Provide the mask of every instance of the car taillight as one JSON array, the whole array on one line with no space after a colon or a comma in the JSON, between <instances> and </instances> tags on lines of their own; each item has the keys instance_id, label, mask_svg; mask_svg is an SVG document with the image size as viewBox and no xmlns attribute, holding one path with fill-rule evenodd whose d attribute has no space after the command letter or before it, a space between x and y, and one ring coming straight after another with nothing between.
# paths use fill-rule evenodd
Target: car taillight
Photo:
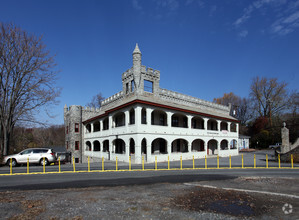
<instances>
[{"instance_id":1,"label":"car taillight","mask_svg":"<svg viewBox=\"0 0 299 220\"><path fill-rule=\"evenodd\" d=\"M53 156L54 156L54 153L49 153Z\"/></svg>"}]
</instances>

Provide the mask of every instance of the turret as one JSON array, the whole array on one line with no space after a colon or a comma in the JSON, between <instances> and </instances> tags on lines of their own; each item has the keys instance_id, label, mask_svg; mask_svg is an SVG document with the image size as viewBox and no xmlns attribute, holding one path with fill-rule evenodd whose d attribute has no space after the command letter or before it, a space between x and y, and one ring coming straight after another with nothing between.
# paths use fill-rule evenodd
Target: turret
<instances>
[{"instance_id":1,"label":"turret","mask_svg":"<svg viewBox=\"0 0 299 220\"><path fill-rule=\"evenodd\" d=\"M141 70L141 57L142 55L137 43L136 42L136 46L133 52L133 71L135 86L137 88L135 88L137 91L140 86Z\"/></svg>"}]
</instances>

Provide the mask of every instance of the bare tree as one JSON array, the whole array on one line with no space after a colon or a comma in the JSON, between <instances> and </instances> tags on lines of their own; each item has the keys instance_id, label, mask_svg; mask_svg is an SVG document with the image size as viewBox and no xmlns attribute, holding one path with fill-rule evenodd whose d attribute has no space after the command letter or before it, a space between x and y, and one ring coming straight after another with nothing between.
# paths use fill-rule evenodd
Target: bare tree
<instances>
[{"instance_id":1,"label":"bare tree","mask_svg":"<svg viewBox=\"0 0 299 220\"><path fill-rule=\"evenodd\" d=\"M101 102L105 99L102 95L101 93L96 94L98 95L93 96L92 100L91 102L87 104L87 106L96 108L100 108L101 106Z\"/></svg>"},{"instance_id":2,"label":"bare tree","mask_svg":"<svg viewBox=\"0 0 299 220\"><path fill-rule=\"evenodd\" d=\"M283 82L278 82L277 78L271 78L269 79L264 77L262 78L257 77L253 79L251 86L251 91L250 96L256 112L259 117L265 117L269 118L271 126L271 120L272 116L278 115L290 107L290 97L287 90L287 83Z\"/></svg>"},{"instance_id":3,"label":"bare tree","mask_svg":"<svg viewBox=\"0 0 299 220\"><path fill-rule=\"evenodd\" d=\"M231 115L235 117L239 120L240 120L241 125L245 125L248 120L251 119L252 115L250 113L250 104L248 99L240 97L231 92L227 94L226 92L223 96L223 97L218 98L214 98L213 101L214 102L218 104L227 105L231 104L232 106L232 110Z\"/></svg>"},{"instance_id":4,"label":"bare tree","mask_svg":"<svg viewBox=\"0 0 299 220\"><path fill-rule=\"evenodd\" d=\"M55 103L61 91L55 85L57 72L53 71L55 64L54 59L43 43L41 37L37 37L11 24L6 24L0 23L0 144L2 156L8 154L10 137L17 122L32 122L36 121L34 115L40 108Z\"/></svg>"}]
</instances>

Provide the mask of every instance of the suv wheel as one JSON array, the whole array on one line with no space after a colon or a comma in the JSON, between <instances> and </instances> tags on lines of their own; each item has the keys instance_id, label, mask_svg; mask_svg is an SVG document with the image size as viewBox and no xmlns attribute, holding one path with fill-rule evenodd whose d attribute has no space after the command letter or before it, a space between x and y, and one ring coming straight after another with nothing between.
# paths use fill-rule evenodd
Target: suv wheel
<instances>
[{"instance_id":1,"label":"suv wheel","mask_svg":"<svg viewBox=\"0 0 299 220\"><path fill-rule=\"evenodd\" d=\"M42 165L43 166L45 162L45 165L46 167L49 163L46 157L44 161L43 157L40 161L40 165Z\"/></svg>"},{"instance_id":2,"label":"suv wheel","mask_svg":"<svg viewBox=\"0 0 299 220\"><path fill-rule=\"evenodd\" d=\"M17 166L17 162L13 157L12 161L11 159L12 167L16 167ZM10 159L8 159L6 164L8 165L6 166L10 166Z\"/></svg>"}]
</instances>

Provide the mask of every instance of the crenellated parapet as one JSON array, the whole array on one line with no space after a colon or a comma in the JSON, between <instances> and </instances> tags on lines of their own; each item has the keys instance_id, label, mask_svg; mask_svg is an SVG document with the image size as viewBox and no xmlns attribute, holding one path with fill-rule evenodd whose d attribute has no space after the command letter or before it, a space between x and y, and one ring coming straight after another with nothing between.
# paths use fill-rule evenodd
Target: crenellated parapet
<instances>
[{"instance_id":1,"label":"crenellated parapet","mask_svg":"<svg viewBox=\"0 0 299 220\"><path fill-rule=\"evenodd\" d=\"M165 89L160 89L160 97L174 103L180 103L186 105L192 106L205 110L209 110L209 109L214 112L216 111L217 112L224 114L229 114L230 110L229 106L226 106L207 101L194 97L180 93L172 91Z\"/></svg>"},{"instance_id":2,"label":"crenellated parapet","mask_svg":"<svg viewBox=\"0 0 299 220\"><path fill-rule=\"evenodd\" d=\"M114 95L113 95L106 99L101 102L101 106L106 108L108 105L113 104L118 101L122 99L123 99L123 91L121 91L119 92Z\"/></svg>"},{"instance_id":3,"label":"crenellated parapet","mask_svg":"<svg viewBox=\"0 0 299 220\"><path fill-rule=\"evenodd\" d=\"M146 80L153 81L153 82L157 80L160 80L160 71L158 70L154 70L154 69L149 67L146 69L145 65L144 67L143 65L144 69L142 69L141 74L142 74L142 78Z\"/></svg>"}]
</instances>

